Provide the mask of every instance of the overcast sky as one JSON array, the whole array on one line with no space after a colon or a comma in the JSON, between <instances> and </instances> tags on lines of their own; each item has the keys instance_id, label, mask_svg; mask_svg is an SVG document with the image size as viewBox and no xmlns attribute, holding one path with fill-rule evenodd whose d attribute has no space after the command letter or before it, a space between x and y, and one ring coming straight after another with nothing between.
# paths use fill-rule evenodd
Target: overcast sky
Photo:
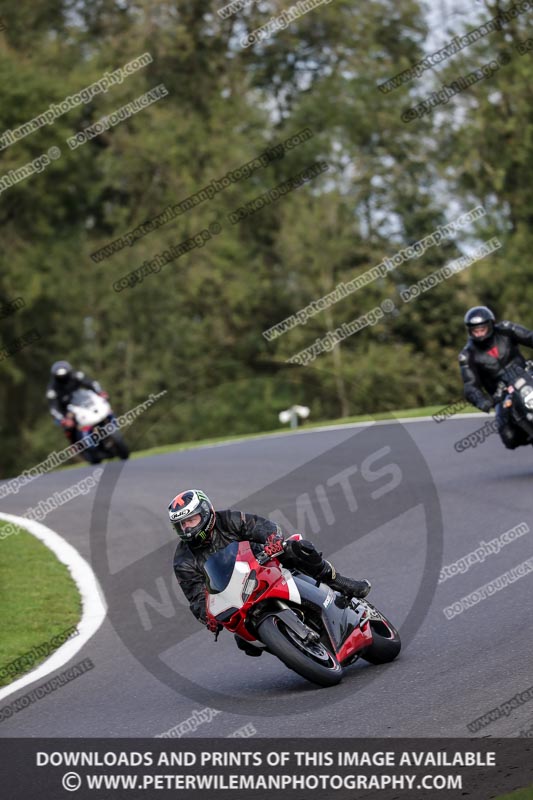
<instances>
[{"instance_id":1,"label":"overcast sky","mask_svg":"<svg viewBox=\"0 0 533 800\"><path fill-rule=\"evenodd\" d=\"M490 17L483 4L475 0L426 0L427 13L431 32L426 42L428 52L433 50L444 44L450 38L446 33L447 26L451 25L455 29L473 25L478 18L485 19Z\"/></svg>"}]
</instances>

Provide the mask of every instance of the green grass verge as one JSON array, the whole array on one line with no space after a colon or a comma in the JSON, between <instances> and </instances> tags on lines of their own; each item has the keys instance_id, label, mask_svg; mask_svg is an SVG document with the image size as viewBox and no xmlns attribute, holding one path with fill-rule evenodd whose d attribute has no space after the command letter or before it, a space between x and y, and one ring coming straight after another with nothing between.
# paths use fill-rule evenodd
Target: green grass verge
<instances>
[{"instance_id":1,"label":"green grass verge","mask_svg":"<svg viewBox=\"0 0 533 800\"><path fill-rule=\"evenodd\" d=\"M43 543L19 526L19 533L10 535L0 541L0 669L38 645L43 644L77 624L81 617L81 598L69 571ZM15 674L0 678L0 686L5 686L48 657L43 655L30 665ZM0 519L0 530L6 530L8 524Z\"/></svg>"},{"instance_id":2,"label":"green grass verge","mask_svg":"<svg viewBox=\"0 0 533 800\"><path fill-rule=\"evenodd\" d=\"M533 800L533 785L528 788L524 788L511 793L500 796L494 800Z\"/></svg>"}]
</instances>

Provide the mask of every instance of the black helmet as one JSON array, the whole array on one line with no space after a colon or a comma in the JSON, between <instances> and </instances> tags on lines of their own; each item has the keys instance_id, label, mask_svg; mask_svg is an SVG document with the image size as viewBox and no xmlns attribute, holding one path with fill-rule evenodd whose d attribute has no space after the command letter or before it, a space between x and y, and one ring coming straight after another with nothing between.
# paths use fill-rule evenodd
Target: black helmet
<instances>
[{"instance_id":1,"label":"black helmet","mask_svg":"<svg viewBox=\"0 0 533 800\"><path fill-rule=\"evenodd\" d=\"M475 342L479 342L484 341L492 336L494 329L495 316L489 308L484 306L477 306L468 310L463 321L469 332L471 339ZM488 325L487 333L482 336L472 336L472 328L485 324Z\"/></svg>"},{"instance_id":2,"label":"black helmet","mask_svg":"<svg viewBox=\"0 0 533 800\"><path fill-rule=\"evenodd\" d=\"M215 511L213 505L207 496L201 490L187 490L174 497L168 507L170 521L179 537L185 542L195 547L199 547L208 543L215 524ZM193 527L184 527L182 522L195 515L201 516L199 522Z\"/></svg>"},{"instance_id":3,"label":"black helmet","mask_svg":"<svg viewBox=\"0 0 533 800\"><path fill-rule=\"evenodd\" d=\"M72 373L73 369L71 364L67 361L57 361L52 365L51 370L51 376L57 381L61 383L66 382Z\"/></svg>"}]
</instances>

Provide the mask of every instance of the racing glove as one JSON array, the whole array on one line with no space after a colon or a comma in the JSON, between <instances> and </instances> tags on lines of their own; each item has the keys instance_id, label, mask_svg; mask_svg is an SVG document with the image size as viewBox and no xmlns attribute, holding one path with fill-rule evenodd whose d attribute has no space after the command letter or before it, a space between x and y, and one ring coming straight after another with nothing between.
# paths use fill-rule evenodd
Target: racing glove
<instances>
[{"instance_id":1,"label":"racing glove","mask_svg":"<svg viewBox=\"0 0 533 800\"><path fill-rule=\"evenodd\" d=\"M478 406L478 408L482 411L488 414L493 407L493 402L490 398L485 398Z\"/></svg>"},{"instance_id":2,"label":"racing glove","mask_svg":"<svg viewBox=\"0 0 533 800\"><path fill-rule=\"evenodd\" d=\"M66 429L71 429L75 427L75 420L69 417L63 417L60 422L61 426L65 428Z\"/></svg>"},{"instance_id":3,"label":"racing glove","mask_svg":"<svg viewBox=\"0 0 533 800\"><path fill-rule=\"evenodd\" d=\"M284 552L285 546L285 541L281 535L273 533L268 536L264 547L264 551L268 556L272 557L280 554Z\"/></svg>"}]
</instances>

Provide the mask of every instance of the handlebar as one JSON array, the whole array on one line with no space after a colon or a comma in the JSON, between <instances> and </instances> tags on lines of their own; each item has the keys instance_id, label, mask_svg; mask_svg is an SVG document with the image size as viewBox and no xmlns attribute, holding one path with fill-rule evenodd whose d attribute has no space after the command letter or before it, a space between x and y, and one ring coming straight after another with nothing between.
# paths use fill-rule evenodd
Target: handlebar
<instances>
[{"instance_id":1,"label":"handlebar","mask_svg":"<svg viewBox=\"0 0 533 800\"><path fill-rule=\"evenodd\" d=\"M519 378L525 375L530 378L533 371L533 361L527 360L524 367L515 365L503 370L498 382L496 390L493 395L494 402L500 402L510 387L514 385L515 381Z\"/></svg>"}]
</instances>

